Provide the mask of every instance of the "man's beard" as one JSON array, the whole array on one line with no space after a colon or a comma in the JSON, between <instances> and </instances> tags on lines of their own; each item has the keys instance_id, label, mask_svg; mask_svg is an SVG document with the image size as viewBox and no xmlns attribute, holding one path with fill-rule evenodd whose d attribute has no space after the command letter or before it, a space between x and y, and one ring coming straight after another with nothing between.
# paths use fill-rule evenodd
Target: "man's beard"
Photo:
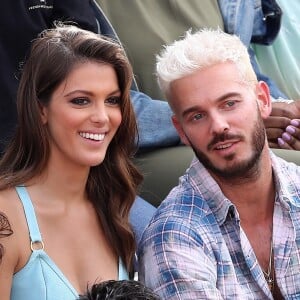
<instances>
[{"instance_id":1,"label":"man's beard","mask_svg":"<svg viewBox=\"0 0 300 300\"><path fill-rule=\"evenodd\" d=\"M223 169L217 167L213 163L203 152L199 150L189 141L192 148L196 156L206 169L217 176L222 178L226 180L232 180L249 179L257 176L259 171L259 163L262 151L264 147L265 143L265 129L262 118L258 114L258 119L253 130L252 137L252 153L250 158L246 160L235 163ZM206 148L209 150L213 149L214 145L219 142L223 142L230 139L238 139L242 141L244 140L244 137L239 135L233 135L226 133L221 133L223 134L216 135ZM232 161L236 158L236 154L231 154L224 158L228 161Z\"/></svg>"}]
</instances>

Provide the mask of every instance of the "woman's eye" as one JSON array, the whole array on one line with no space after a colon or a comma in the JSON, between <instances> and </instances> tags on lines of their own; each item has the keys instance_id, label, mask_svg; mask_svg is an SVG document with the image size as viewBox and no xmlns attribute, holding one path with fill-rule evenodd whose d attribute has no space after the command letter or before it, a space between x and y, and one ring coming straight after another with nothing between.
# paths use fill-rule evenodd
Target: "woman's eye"
<instances>
[{"instance_id":1,"label":"woman's eye","mask_svg":"<svg viewBox=\"0 0 300 300\"><path fill-rule=\"evenodd\" d=\"M89 100L87 98L83 98L77 97L79 98L75 98L71 100L71 104L72 103L76 105L85 105L89 103Z\"/></svg>"},{"instance_id":2,"label":"woman's eye","mask_svg":"<svg viewBox=\"0 0 300 300\"><path fill-rule=\"evenodd\" d=\"M115 97L109 97L108 100L107 98L105 102L111 105L119 105L121 101L121 98L117 96L113 96Z\"/></svg>"}]
</instances>

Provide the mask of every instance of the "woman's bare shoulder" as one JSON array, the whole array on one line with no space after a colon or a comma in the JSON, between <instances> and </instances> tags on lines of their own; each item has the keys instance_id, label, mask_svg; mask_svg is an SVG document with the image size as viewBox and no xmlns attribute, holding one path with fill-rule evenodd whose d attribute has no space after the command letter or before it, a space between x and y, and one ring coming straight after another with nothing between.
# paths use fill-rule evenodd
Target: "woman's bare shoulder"
<instances>
[{"instance_id":1,"label":"woman's bare shoulder","mask_svg":"<svg viewBox=\"0 0 300 300\"><path fill-rule=\"evenodd\" d=\"M22 205L18 198L16 191L14 188L10 188L10 189L1 190L0 193L0 212L14 215L16 213L21 209L22 209Z\"/></svg>"},{"instance_id":2,"label":"woman's bare shoulder","mask_svg":"<svg viewBox=\"0 0 300 300\"><path fill-rule=\"evenodd\" d=\"M2 190L0 192L0 228L2 235L3 233L3 229L6 233L6 231L10 230L13 232L18 232L19 230L20 223L23 218L24 213L21 201L18 200L18 197L16 192L14 188L10 189Z\"/></svg>"},{"instance_id":3,"label":"woman's bare shoulder","mask_svg":"<svg viewBox=\"0 0 300 300\"><path fill-rule=\"evenodd\" d=\"M15 260L19 260L20 255L22 246L28 239L28 229L26 219L24 212L23 206L17 195L16 190L14 188L0 191L0 244L2 244L2 247L6 249L4 255L3 259L9 259L13 265L17 261Z\"/></svg>"},{"instance_id":4,"label":"woman's bare shoulder","mask_svg":"<svg viewBox=\"0 0 300 300\"><path fill-rule=\"evenodd\" d=\"M28 231L26 219L22 203L19 198L17 193L15 189L11 188L12 189L0 190L0 211L1 221L0 226L3 225L7 226L9 225L14 234L13 233L14 238L22 237L22 235Z\"/></svg>"}]
</instances>

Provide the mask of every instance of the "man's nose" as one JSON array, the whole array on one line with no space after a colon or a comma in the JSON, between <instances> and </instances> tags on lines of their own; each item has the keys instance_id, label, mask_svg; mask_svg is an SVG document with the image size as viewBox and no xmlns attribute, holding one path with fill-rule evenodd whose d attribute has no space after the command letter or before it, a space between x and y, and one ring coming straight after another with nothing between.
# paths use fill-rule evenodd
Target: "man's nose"
<instances>
[{"instance_id":1,"label":"man's nose","mask_svg":"<svg viewBox=\"0 0 300 300\"><path fill-rule=\"evenodd\" d=\"M219 113L214 113L210 116L211 120L211 133L214 134L221 134L230 129L229 123L227 119L223 114Z\"/></svg>"}]
</instances>

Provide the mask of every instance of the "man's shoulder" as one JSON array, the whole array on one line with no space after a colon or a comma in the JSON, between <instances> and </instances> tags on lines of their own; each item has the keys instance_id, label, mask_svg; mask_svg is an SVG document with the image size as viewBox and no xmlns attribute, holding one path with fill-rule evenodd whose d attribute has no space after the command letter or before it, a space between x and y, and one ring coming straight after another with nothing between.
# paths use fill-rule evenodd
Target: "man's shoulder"
<instances>
[{"instance_id":1,"label":"man's shoulder","mask_svg":"<svg viewBox=\"0 0 300 300\"><path fill-rule=\"evenodd\" d=\"M283 185L295 185L300 191L300 166L296 164L296 163L292 161L288 161L281 157L277 156L273 154L272 157L272 161L273 167L275 170ZM297 151L293 151L290 153L299 152ZM300 152L296 154L300 156Z\"/></svg>"},{"instance_id":2,"label":"man's shoulder","mask_svg":"<svg viewBox=\"0 0 300 300\"><path fill-rule=\"evenodd\" d=\"M191 191L182 190L181 187L175 187L158 208L144 234L142 238L152 240L157 238L154 237L158 235L163 239L171 235L175 238L182 239L182 234L188 238L186 239L198 240L203 235L210 235L206 228L209 228L217 230L217 223L212 212L206 202L201 196L191 192Z\"/></svg>"},{"instance_id":3,"label":"man's shoulder","mask_svg":"<svg viewBox=\"0 0 300 300\"><path fill-rule=\"evenodd\" d=\"M198 220L204 217L211 212L209 207L206 201L203 196L193 189L193 187L188 184L180 184L171 190L171 191L166 198L161 204L158 208L156 213L157 217L161 217L165 218L185 220L193 221L195 216L196 216Z\"/></svg>"},{"instance_id":4,"label":"man's shoulder","mask_svg":"<svg viewBox=\"0 0 300 300\"><path fill-rule=\"evenodd\" d=\"M274 155L272 157L273 172L274 170L275 177L277 184L277 188L279 188L278 192L284 195L286 199L287 199L300 208L300 166L295 164L294 162L289 162L282 158ZM300 156L300 151L299 154Z\"/></svg>"}]
</instances>

